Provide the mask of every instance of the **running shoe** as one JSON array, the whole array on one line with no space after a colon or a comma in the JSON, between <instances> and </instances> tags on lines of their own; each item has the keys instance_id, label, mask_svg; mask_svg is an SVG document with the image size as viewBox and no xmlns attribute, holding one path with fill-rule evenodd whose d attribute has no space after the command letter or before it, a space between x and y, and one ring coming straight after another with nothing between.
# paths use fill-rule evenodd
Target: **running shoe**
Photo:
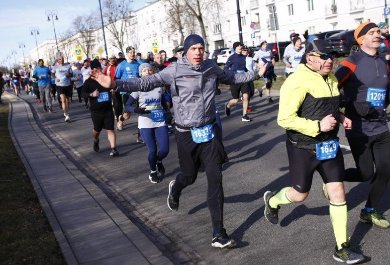
<instances>
[{"instance_id":1,"label":"running shoe","mask_svg":"<svg viewBox=\"0 0 390 265\"><path fill-rule=\"evenodd\" d=\"M111 157L118 157L119 155L119 151L116 149L112 149L109 155Z\"/></svg>"},{"instance_id":2,"label":"running shoe","mask_svg":"<svg viewBox=\"0 0 390 265\"><path fill-rule=\"evenodd\" d=\"M273 103L274 101L270 96L268 99L268 103Z\"/></svg>"},{"instance_id":3,"label":"running shoe","mask_svg":"<svg viewBox=\"0 0 390 265\"><path fill-rule=\"evenodd\" d=\"M149 174L149 179L151 183L155 184L161 182L159 177L158 176L156 171L152 172Z\"/></svg>"},{"instance_id":4,"label":"running shoe","mask_svg":"<svg viewBox=\"0 0 390 265\"><path fill-rule=\"evenodd\" d=\"M228 236L224 228L223 231L220 233L214 236L213 237L211 245L216 248L233 248L236 246L236 242Z\"/></svg>"},{"instance_id":5,"label":"running shoe","mask_svg":"<svg viewBox=\"0 0 390 265\"><path fill-rule=\"evenodd\" d=\"M172 180L169 184L169 191L167 199L167 204L170 210L175 211L177 211L179 207L179 200L177 200L173 197L172 192L172 188L175 182L175 180Z\"/></svg>"},{"instance_id":6,"label":"running shoe","mask_svg":"<svg viewBox=\"0 0 390 265\"><path fill-rule=\"evenodd\" d=\"M95 152L99 152L100 149L99 144L99 139L98 141L94 141L93 148L93 149Z\"/></svg>"},{"instance_id":7,"label":"running shoe","mask_svg":"<svg viewBox=\"0 0 390 265\"><path fill-rule=\"evenodd\" d=\"M43 109L45 112L48 112L47 106L45 105L44 104Z\"/></svg>"},{"instance_id":8,"label":"running shoe","mask_svg":"<svg viewBox=\"0 0 390 265\"><path fill-rule=\"evenodd\" d=\"M70 117L68 116L70 115L66 115L65 118L65 122L66 122L70 123L71 121Z\"/></svg>"},{"instance_id":9,"label":"running shoe","mask_svg":"<svg viewBox=\"0 0 390 265\"><path fill-rule=\"evenodd\" d=\"M231 111L229 107L228 108L228 103L226 103L225 106L225 115L229 117L231 115Z\"/></svg>"},{"instance_id":10,"label":"running shoe","mask_svg":"<svg viewBox=\"0 0 390 265\"><path fill-rule=\"evenodd\" d=\"M253 119L249 118L250 117L246 114L242 117L242 121L245 122L251 122L252 120Z\"/></svg>"},{"instance_id":11,"label":"running shoe","mask_svg":"<svg viewBox=\"0 0 390 265\"><path fill-rule=\"evenodd\" d=\"M354 264L362 262L365 259L363 255L355 252L351 250L350 245L348 242L346 242L342 244L342 248L339 250L337 249L337 245L336 247L333 256L334 260L345 263L350 264Z\"/></svg>"},{"instance_id":12,"label":"running shoe","mask_svg":"<svg viewBox=\"0 0 390 265\"><path fill-rule=\"evenodd\" d=\"M263 90L261 89L257 90L259 91L259 97L263 97Z\"/></svg>"},{"instance_id":13,"label":"running shoe","mask_svg":"<svg viewBox=\"0 0 390 265\"><path fill-rule=\"evenodd\" d=\"M157 165L156 163L158 173L161 175L162 178L165 174L165 168L162 162L163 161L157 161Z\"/></svg>"},{"instance_id":14,"label":"running shoe","mask_svg":"<svg viewBox=\"0 0 390 265\"><path fill-rule=\"evenodd\" d=\"M390 222L383 217L383 214L375 210L368 212L364 209L362 209L360 215L360 221L366 223L372 224L377 227L380 228L386 229L390 227Z\"/></svg>"},{"instance_id":15,"label":"running shoe","mask_svg":"<svg viewBox=\"0 0 390 265\"><path fill-rule=\"evenodd\" d=\"M270 191L266 191L263 197L265 205L264 214L265 217L270 223L274 224L278 224L278 211L280 207L278 206L277 208L273 208L269 205L269 201L272 196L274 196L274 193Z\"/></svg>"}]
</instances>

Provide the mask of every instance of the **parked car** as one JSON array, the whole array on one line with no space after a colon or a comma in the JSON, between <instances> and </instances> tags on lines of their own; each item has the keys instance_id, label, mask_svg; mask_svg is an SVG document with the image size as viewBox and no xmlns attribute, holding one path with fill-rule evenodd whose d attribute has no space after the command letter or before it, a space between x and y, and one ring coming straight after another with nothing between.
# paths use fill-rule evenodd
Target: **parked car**
<instances>
[{"instance_id":1,"label":"parked car","mask_svg":"<svg viewBox=\"0 0 390 265\"><path fill-rule=\"evenodd\" d=\"M211 53L209 55L209 59L211 59L215 61L216 63L217 61L217 57L218 55L221 51L222 50L226 48L218 48L216 49Z\"/></svg>"},{"instance_id":2,"label":"parked car","mask_svg":"<svg viewBox=\"0 0 390 265\"><path fill-rule=\"evenodd\" d=\"M354 37L354 30L346 30L339 33L337 33L331 36L326 39L328 41L332 48L339 56L343 56L348 55L355 52L359 49L359 46Z\"/></svg>"},{"instance_id":3,"label":"parked car","mask_svg":"<svg viewBox=\"0 0 390 265\"><path fill-rule=\"evenodd\" d=\"M228 58L234 53L233 49L229 48L225 48L220 51L220 52L217 56L217 64L224 64L226 63Z\"/></svg>"},{"instance_id":4,"label":"parked car","mask_svg":"<svg viewBox=\"0 0 390 265\"><path fill-rule=\"evenodd\" d=\"M280 58L279 58L278 47L277 43L268 43L267 49L271 49L272 52L276 62L279 61ZM284 52L286 47L292 42L288 41L284 41L282 42L278 42L279 46L280 53L280 57L284 57L283 56Z\"/></svg>"},{"instance_id":5,"label":"parked car","mask_svg":"<svg viewBox=\"0 0 390 265\"><path fill-rule=\"evenodd\" d=\"M335 34L338 33L342 32L344 30L331 30L333 31L328 31L312 34L308 35L307 42L311 43L310 42L315 39L326 39Z\"/></svg>"}]
</instances>

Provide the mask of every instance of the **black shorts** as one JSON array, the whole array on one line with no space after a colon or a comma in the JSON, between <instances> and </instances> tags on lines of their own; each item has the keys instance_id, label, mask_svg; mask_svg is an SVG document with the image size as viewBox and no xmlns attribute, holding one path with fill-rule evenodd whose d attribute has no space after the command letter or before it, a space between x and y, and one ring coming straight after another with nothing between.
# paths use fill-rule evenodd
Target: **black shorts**
<instances>
[{"instance_id":1,"label":"black shorts","mask_svg":"<svg viewBox=\"0 0 390 265\"><path fill-rule=\"evenodd\" d=\"M93 123L94 129L96 132L100 132L103 129L110 130L114 130L114 115L112 111L107 111L103 112L91 112L91 116Z\"/></svg>"},{"instance_id":2,"label":"black shorts","mask_svg":"<svg viewBox=\"0 0 390 265\"><path fill-rule=\"evenodd\" d=\"M317 160L316 155L314 150L298 148L287 139L286 144L289 162L289 168L291 179L291 184L293 188L299 192L304 193L309 192L310 188L311 188L314 171L317 170L321 176L324 183L335 182L341 182L344 180L345 172L344 159L340 147L335 158L326 160Z\"/></svg>"},{"instance_id":3,"label":"black shorts","mask_svg":"<svg viewBox=\"0 0 390 265\"><path fill-rule=\"evenodd\" d=\"M57 92L59 95L63 94L67 97L71 97L72 95L72 86L56 86Z\"/></svg>"},{"instance_id":4,"label":"black shorts","mask_svg":"<svg viewBox=\"0 0 390 265\"><path fill-rule=\"evenodd\" d=\"M235 84L230 86L232 98L235 99L239 99L240 97L240 91L242 94L247 93L249 96L250 92L250 89L247 83L243 83L245 84Z\"/></svg>"}]
</instances>

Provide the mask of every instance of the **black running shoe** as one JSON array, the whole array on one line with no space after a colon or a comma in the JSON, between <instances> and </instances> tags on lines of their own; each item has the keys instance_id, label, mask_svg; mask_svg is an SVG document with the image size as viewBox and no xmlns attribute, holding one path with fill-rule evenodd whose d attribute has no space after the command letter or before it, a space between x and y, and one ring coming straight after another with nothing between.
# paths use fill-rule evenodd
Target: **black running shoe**
<instances>
[{"instance_id":1,"label":"black running shoe","mask_svg":"<svg viewBox=\"0 0 390 265\"><path fill-rule=\"evenodd\" d=\"M231 111L229 107L228 109L228 103L226 103L225 108L225 115L229 117L231 115Z\"/></svg>"},{"instance_id":2,"label":"black running shoe","mask_svg":"<svg viewBox=\"0 0 390 265\"><path fill-rule=\"evenodd\" d=\"M365 258L362 254L358 253L355 252L350 249L350 244L347 242L346 242L342 244L342 248L339 250L336 248L333 255L334 260L345 263L350 264L354 264L362 262Z\"/></svg>"},{"instance_id":3,"label":"black running shoe","mask_svg":"<svg viewBox=\"0 0 390 265\"><path fill-rule=\"evenodd\" d=\"M99 144L99 140L95 141L94 140L93 148L95 152L99 152L100 149Z\"/></svg>"},{"instance_id":4,"label":"black running shoe","mask_svg":"<svg viewBox=\"0 0 390 265\"><path fill-rule=\"evenodd\" d=\"M157 165L156 163L158 173L161 175L162 178L165 174L165 168L162 162L163 161L157 161Z\"/></svg>"},{"instance_id":5,"label":"black running shoe","mask_svg":"<svg viewBox=\"0 0 390 265\"><path fill-rule=\"evenodd\" d=\"M242 115L242 121L245 122L250 122L253 120L250 118L249 117L246 113L243 117Z\"/></svg>"},{"instance_id":6,"label":"black running shoe","mask_svg":"<svg viewBox=\"0 0 390 265\"><path fill-rule=\"evenodd\" d=\"M213 237L211 245L216 248L233 248L236 246L236 242L228 236L224 228L223 231L220 233L214 236Z\"/></svg>"},{"instance_id":7,"label":"black running shoe","mask_svg":"<svg viewBox=\"0 0 390 265\"><path fill-rule=\"evenodd\" d=\"M268 99L268 103L273 103L274 101L270 96Z\"/></svg>"},{"instance_id":8,"label":"black running shoe","mask_svg":"<svg viewBox=\"0 0 390 265\"><path fill-rule=\"evenodd\" d=\"M116 149L112 149L109 155L111 157L118 157L119 155L119 151Z\"/></svg>"},{"instance_id":9,"label":"black running shoe","mask_svg":"<svg viewBox=\"0 0 390 265\"><path fill-rule=\"evenodd\" d=\"M158 176L156 170L155 172L151 172L149 175L149 179L151 183L155 184L161 182L159 177Z\"/></svg>"},{"instance_id":10,"label":"black running shoe","mask_svg":"<svg viewBox=\"0 0 390 265\"><path fill-rule=\"evenodd\" d=\"M167 204L170 210L175 211L177 211L179 207L179 200L177 200L173 197L172 192L172 188L175 182L175 180L172 180L169 184L169 191L167 199Z\"/></svg>"},{"instance_id":11,"label":"black running shoe","mask_svg":"<svg viewBox=\"0 0 390 265\"><path fill-rule=\"evenodd\" d=\"M278 211L280 207L278 206L277 208L273 208L269 205L269 201L272 196L274 196L274 193L270 191L266 191L263 196L265 205L264 214L265 218L271 223L273 224L277 224L278 222Z\"/></svg>"}]
</instances>

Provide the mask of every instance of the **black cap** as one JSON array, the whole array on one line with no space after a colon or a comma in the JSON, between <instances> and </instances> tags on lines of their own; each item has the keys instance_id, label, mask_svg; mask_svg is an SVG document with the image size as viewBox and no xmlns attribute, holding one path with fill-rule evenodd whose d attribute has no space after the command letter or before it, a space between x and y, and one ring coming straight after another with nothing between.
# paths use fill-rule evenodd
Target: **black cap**
<instances>
[{"instance_id":1,"label":"black cap","mask_svg":"<svg viewBox=\"0 0 390 265\"><path fill-rule=\"evenodd\" d=\"M101 65L98 59L94 59L94 61L93 59L90 65L91 69L100 68L101 68Z\"/></svg>"},{"instance_id":2,"label":"black cap","mask_svg":"<svg viewBox=\"0 0 390 265\"><path fill-rule=\"evenodd\" d=\"M290 40L292 40L294 38L299 36L299 34L294 32L290 34Z\"/></svg>"},{"instance_id":3,"label":"black cap","mask_svg":"<svg viewBox=\"0 0 390 265\"><path fill-rule=\"evenodd\" d=\"M173 50L173 53L175 53L183 51L183 46L179 45L180 46L176 46Z\"/></svg>"},{"instance_id":4,"label":"black cap","mask_svg":"<svg viewBox=\"0 0 390 265\"><path fill-rule=\"evenodd\" d=\"M245 45L240 42L234 42L233 45L233 49L235 49L239 46L243 46Z\"/></svg>"},{"instance_id":5,"label":"black cap","mask_svg":"<svg viewBox=\"0 0 390 265\"><path fill-rule=\"evenodd\" d=\"M306 54L314 52L320 54L324 54L335 53L334 49L333 51L331 45L325 40L321 39L318 39L314 40L306 46Z\"/></svg>"}]
</instances>

